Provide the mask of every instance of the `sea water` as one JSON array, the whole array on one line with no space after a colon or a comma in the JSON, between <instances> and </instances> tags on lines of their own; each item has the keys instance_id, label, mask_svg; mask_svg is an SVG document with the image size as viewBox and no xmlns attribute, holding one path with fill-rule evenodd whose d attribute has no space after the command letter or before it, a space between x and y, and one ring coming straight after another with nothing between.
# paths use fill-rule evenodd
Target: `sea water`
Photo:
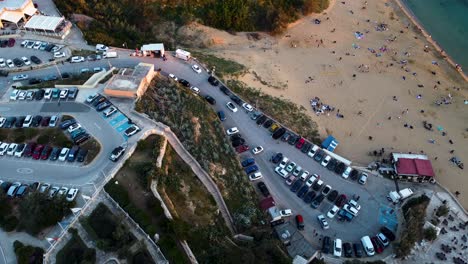
<instances>
[{"instance_id":1,"label":"sea water","mask_svg":"<svg viewBox=\"0 0 468 264\"><path fill-rule=\"evenodd\" d=\"M465 72L468 70L468 0L404 0L404 2L424 28L441 47L448 54L452 57L454 61L462 66Z\"/></svg>"}]
</instances>

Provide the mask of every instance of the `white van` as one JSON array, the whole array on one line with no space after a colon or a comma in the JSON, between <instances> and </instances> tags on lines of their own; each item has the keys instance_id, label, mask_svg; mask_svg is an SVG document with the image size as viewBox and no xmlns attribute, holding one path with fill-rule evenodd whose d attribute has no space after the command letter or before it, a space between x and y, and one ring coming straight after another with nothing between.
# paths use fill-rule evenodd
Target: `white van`
<instances>
[{"instance_id":1,"label":"white van","mask_svg":"<svg viewBox=\"0 0 468 264\"><path fill-rule=\"evenodd\" d=\"M313 158L315 154L319 149L319 147L318 146L314 144L312 148L310 150L307 155L312 158Z\"/></svg>"},{"instance_id":2,"label":"white van","mask_svg":"<svg viewBox=\"0 0 468 264\"><path fill-rule=\"evenodd\" d=\"M338 238L334 240L333 256L334 255L336 257L341 257L342 255L342 243L341 239Z\"/></svg>"},{"instance_id":3,"label":"white van","mask_svg":"<svg viewBox=\"0 0 468 264\"><path fill-rule=\"evenodd\" d=\"M361 238L361 243L365 251L368 256L371 256L375 255L375 251L373 245L369 236L365 236Z\"/></svg>"}]
</instances>

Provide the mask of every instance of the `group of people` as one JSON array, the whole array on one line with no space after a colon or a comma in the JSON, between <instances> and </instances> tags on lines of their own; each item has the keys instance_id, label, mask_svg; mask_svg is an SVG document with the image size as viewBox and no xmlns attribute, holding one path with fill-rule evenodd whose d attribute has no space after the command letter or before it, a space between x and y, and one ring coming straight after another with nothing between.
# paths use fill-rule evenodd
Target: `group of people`
<instances>
[{"instance_id":1,"label":"group of people","mask_svg":"<svg viewBox=\"0 0 468 264\"><path fill-rule=\"evenodd\" d=\"M312 108L315 113L319 116L322 114L329 114L329 113L334 111L335 109L335 108L327 104L322 103L318 97L316 97L312 99L311 98L310 103ZM340 114L338 113L340 116L340 118L343 118L344 116ZM339 117L338 115L337 117Z\"/></svg>"}]
</instances>

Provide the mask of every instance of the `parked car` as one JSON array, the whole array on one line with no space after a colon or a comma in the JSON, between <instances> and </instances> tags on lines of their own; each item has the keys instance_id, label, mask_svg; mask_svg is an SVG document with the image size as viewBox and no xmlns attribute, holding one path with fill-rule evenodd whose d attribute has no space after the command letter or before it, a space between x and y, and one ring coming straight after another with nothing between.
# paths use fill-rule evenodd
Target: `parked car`
<instances>
[{"instance_id":1,"label":"parked car","mask_svg":"<svg viewBox=\"0 0 468 264\"><path fill-rule=\"evenodd\" d=\"M193 66L192 64L192 68L196 73L200 74L202 72L200 67L198 65L194 64Z\"/></svg>"},{"instance_id":2,"label":"parked car","mask_svg":"<svg viewBox=\"0 0 468 264\"><path fill-rule=\"evenodd\" d=\"M353 256L353 252L352 247L350 243L343 243L343 249L345 257L349 258Z\"/></svg>"},{"instance_id":3,"label":"parked car","mask_svg":"<svg viewBox=\"0 0 468 264\"><path fill-rule=\"evenodd\" d=\"M62 148L59 154L58 160L61 161L65 161L67 157L70 150L69 148Z\"/></svg>"},{"instance_id":4,"label":"parked car","mask_svg":"<svg viewBox=\"0 0 468 264\"><path fill-rule=\"evenodd\" d=\"M234 112L234 113L238 111L236 106L231 102L228 102L226 105L226 106L230 111Z\"/></svg>"},{"instance_id":5,"label":"parked car","mask_svg":"<svg viewBox=\"0 0 468 264\"><path fill-rule=\"evenodd\" d=\"M257 165L252 165L244 169L245 173L248 174L258 171L258 169L259 169Z\"/></svg>"},{"instance_id":6,"label":"parked car","mask_svg":"<svg viewBox=\"0 0 468 264\"><path fill-rule=\"evenodd\" d=\"M314 191L309 191L303 198L304 202L307 204L311 203L314 198L315 198L316 194Z\"/></svg>"},{"instance_id":7,"label":"parked car","mask_svg":"<svg viewBox=\"0 0 468 264\"><path fill-rule=\"evenodd\" d=\"M326 185L322 190L322 194L326 196L331 192L332 188L330 185Z\"/></svg>"},{"instance_id":8,"label":"parked car","mask_svg":"<svg viewBox=\"0 0 468 264\"><path fill-rule=\"evenodd\" d=\"M24 144L19 144L16 149L14 155L16 157L22 157L24 153L26 146L26 144L22 143Z\"/></svg>"},{"instance_id":9,"label":"parked car","mask_svg":"<svg viewBox=\"0 0 468 264\"><path fill-rule=\"evenodd\" d=\"M76 197L77 194L79 190L76 188L70 188L67 193L66 199L68 202L72 202Z\"/></svg>"},{"instance_id":10,"label":"parked car","mask_svg":"<svg viewBox=\"0 0 468 264\"><path fill-rule=\"evenodd\" d=\"M352 168L348 166L349 167L346 167L345 171L342 173L342 177L346 179L348 178L352 170Z\"/></svg>"},{"instance_id":11,"label":"parked car","mask_svg":"<svg viewBox=\"0 0 468 264\"><path fill-rule=\"evenodd\" d=\"M396 238L394 233L388 228L384 226L379 230L385 235L386 239L387 237L390 241L394 241Z\"/></svg>"},{"instance_id":12,"label":"parked car","mask_svg":"<svg viewBox=\"0 0 468 264\"><path fill-rule=\"evenodd\" d=\"M291 209L283 209L285 210L280 210L279 212L282 218L283 217L288 217L292 215L293 214Z\"/></svg>"},{"instance_id":13,"label":"parked car","mask_svg":"<svg viewBox=\"0 0 468 264\"><path fill-rule=\"evenodd\" d=\"M251 181L255 181L262 178L263 177L261 172L256 172L254 173L249 175L249 180Z\"/></svg>"},{"instance_id":14,"label":"parked car","mask_svg":"<svg viewBox=\"0 0 468 264\"><path fill-rule=\"evenodd\" d=\"M37 64L41 64L42 62L39 58L35 56L31 56L30 59L33 63Z\"/></svg>"},{"instance_id":15,"label":"parked car","mask_svg":"<svg viewBox=\"0 0 468 264\"><path fill-rule=\"evenodd\" d=\"M296 180L292 185L290 189L291 191L295 193L296 192L297 192L302 185L302 181L298 180Z\"/></svg>"},{"instance_id":16,"label":"parked car","mask_svg":"<svg viewBox=\"0 0 468 264\"><path fill-rule=\"evenodd\" d=\"M333 171L335 170L337 163L337 161L336 160L332 158L326 167L328 170Z\"/></svg>"},{"instance_id":17,"label":"parked car","mask_svg":"<svg viewBox=\"0 0 468 264\"><path fill-rule=\"evenodd\" d=\"M257 185L258 188L265 198L266 197L270 195L270 193L267 187L264 182L259 182Z\"/></svg>"},{"instance_id":18,"label":"parked car","mask_svg":"<svg viewBox=\"0 0 468 264\"><path fill-rule=\"evenodd\" d=\"M51 116L49 123L49 125L47 126L51 127L55 127L57 124L58 120L58 116L54 115L55 116Z\"/></svg>"},{"instance_id":19,"label":"parked car","mask_svg":"<svg viewBox=\"0 0 468 264\"><path fill-rule=\"evenodd\" d=\"M331 158L328 154L323 161L321 163L322 166L325 167L327 166L331 159Z\"/></svg>"},{"instance_id":20,"label":"parked car","mask_svg":"<svg viewBox=\"0 0 468 264\"><path fill-rule=\"evenodd\" d=\"M330 237L326 236L323 239L322 247L322 251L325 255L326 254L330 253L331 241Z\"/></svg>"},{"instance_id":21,"label":"parked car","mask_svg":"<svg viewBox=\"0 0 468 264\"><path fill-rule=\"evenodd\" d=\"M341 239L338 238L334 240L334 248L333 255L336 257L341 257L342 255L342 243Z\"/></svg>"},{"instance_id":22,"label":"parked car","mask_svg":"<svg viewBox=\"0 0 468 264\"><path fill-rule=\"evenodd\" d=\"M73 56L75 57L71 57L70 61L71 63L75 63L84 62L85 60L85 58L81 56Z\"/></svg>"},{"instance_id":23,"label":"parked car","mask_svg":"<svg viewBox=\"0 0 468 264\"><path fill-rule=\"evenodd\" d=\"M330 228L330 227L327 221L326 220L324 215L318 215L317 218L322 228L326 230Z\"/></svg>"},{"instance_id":24,"label":"parked car","mask_svg":"<svg viewBox=\"0 0 468 264\"><path fill-rule=\"evenodd\" d=\"M320 205L324 199L326 197L322 194L321 194L317 196L313 199L313 200L311 204L311 207L315 209L317 209Z\"/></svg>"},{"instance_id":25,"label":"parked car","mask_svg":"<svg viewBox=\"0 0 468 264\"><path fill-rule=\"evenodd\" d=\"M378 239L381 244L385 247L387 247L390 243L386 236L382 233L378 233L377 236Z\"/></svg>"},{"instance_id":26,"label":"parked car","mask_svg":"<svg viewBox=\"0 0 468 264\"><path fill-rule=\"evenodd\" d=\"M279 163L283 158L283 154L281 153L276 153L273 157L272 155L271 161L275 164Z\"/></svg>"},{"instance_id":27,"label":"parked car","mask_svg":"<svg viewBox=\"0 0 468 264\"><path fill-rule=\"evenodd\" d=\"M212 105L215 105L216 104L216 100L212 97L208 95L204 97L207 102Z\"/></svg>"},{"instance_id":28,"label":"parked car","mask_svg":"<svg viewBox=\"0 0 468 264\"><path fill-rule=\"evenodd\" d=\"M308 187L305 185L303 185L299 190L297 193L297 195L300 199L301 198L308 192L309 187Z\"/></svg>"},{"instance_id":29,"label":"parked car","mask_svg":"<svg viewBox=\"0 0 468 264\"><path fill-rule=\"evenodd\" d=\"M21 74L13 76L12 80L15 81L19 81L26 80L30 77L26 74Z\"/></svg>"},{"instance_id":30,"label":"parked car","mask_svg":"<svg viewBox=\"0 0 468 264\"><path fill-rule=\"evenodd\" d=\"M304 230L305 224L304 225L304 220L302 216L303 215L296 215L295 218L298 231L299 230Z\"/></svg>"},{"instance_id":31,"label":"parked car","mask_svg":"<svg viewBox=\"0 0 468 264\"><path fill-rule=\"evenodd\" d=\"M299 149L301 149L305 143L305 139L301 137L296 144L296 148Z\"/></svg>"},{"instance_id":32,"label":"parked car","mask_svg":"<svg viewBox=\"0 0 468 264\"><path fill-rule=\"evenodd\" d=\"M219 84L219 82L214 76L210 76L208 79L208 81L211 85L216 86L220 85Z\"/></svg>"},{"instance_id":33,"label":"parked car","mask_svg":"<svg viewBox=\"0 0 468 264\"><path fill-rule=\"evenodd\" d=\"M225 115L223 111L218 111L217 114L219 118L221 121L225 121L226 119Z\"/></svg>"},{"instance_id":34,"label":"parked car","mask_svg":"<svg viewBox=\"0 0 468 264\"><path fill-rule=\"evenodd\" d=\"M276 140L277 139L281 138L286 132L286 129L282 127L278 127L280 128L276 129L272 135L272 138Z\"/></svg>"},{"instance_id":35,"label":"parked car","mask_svg":"<svg viewBox=\"0 0 468 264\"><path fill-rule=\"evenodd\" d=\"M327 216L329 218L334 218L337 213L338 213L339 209L339 207L335 205L333 205L331 209L328 211Z\"/></svg>"},{"instance_id":36,"label":"parked car","mask_svg":"<svg viewBox=\"0 0 468 264\"><path fill-rule=\"evenodd\" d=\"M358 182L363 185L365 185L367 181L368 176L366 172L365 174L364 171L359 178Z\"/></svg>"},{"instance_id":37,"label":"parked car","mask_svg":"<svg viewBox=\"0 0 468 264\"><path fill-rule=\"evenodd\" d=\"M133 125L131 126L124 131L125 136L130 137L137 133L137 132L141 130L140 129L137 125Z\"/></svg>"},{"instance_id":38,"label":"parked car","mask_svg":"<svg viewBox=\"0 0 468 264\"><path fill-rule=\"evenodd\" d=\"M373 236L372 238L371 236L371 241L376 253L381 254L383 251L384 250L383 245L381 245L377 238L378 237Z\"/></svg>"},{"instance_id":39,"label":"parked car","mask_svg":"<svg viewBox=\"0 0 468 264\"><path fill-rule=\"evenodd\" d=\"M358 243L354 243L353 246L354 251L355 255L355 257L360 258L363 256L363 252L362 245Z\"/></svg>"},{"instance_id":40,"label":"parked car","mask_svg":"<svg viewBox=\"0 0 468 264\"><path fill-rule=\"evenodd\" d=\"M115 148L111 153L110 157L109 157L111 161L112 161L116 162L123 154L125 152L125 148L123 146L119 146Z\"/></svg>"},{"instance_id":41,"label":"parked car","mask_svg":"<svg viewBox=\"0 0 468 264\"><path fill-rule=\"evenodd\" d=\"M255 164L255 159L251 158L250 158L243 160L241 163L242 167L244 167L244 168L249 166Z\"/></svg>"}]
</instances>

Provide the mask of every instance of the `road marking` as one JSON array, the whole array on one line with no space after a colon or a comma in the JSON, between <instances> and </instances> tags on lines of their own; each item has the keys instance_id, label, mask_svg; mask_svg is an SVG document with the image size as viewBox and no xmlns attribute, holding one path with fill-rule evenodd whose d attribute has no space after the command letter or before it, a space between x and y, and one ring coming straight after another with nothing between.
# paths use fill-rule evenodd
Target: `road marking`
<instances>
[{"instance_id":1,"label":"road marking","mask_svg":"<svg viewBox=\"0 0 468 264\"><path fill-rule=\"evenodd\" d=\"M102 130L100 126L96 123L93 124L100 130Z\"/></svg>"},{"instance_id":2,"label":"road marking","mask_svg":"<svg viewBox=\"0 0 468 264\"><path fill-rule=\"evenodd\" d=\"M18 172L16 173L25 174L31 174L33 173L33 169L29 168L20 168L16 170Z\"/></svg>"}]
</instances>

